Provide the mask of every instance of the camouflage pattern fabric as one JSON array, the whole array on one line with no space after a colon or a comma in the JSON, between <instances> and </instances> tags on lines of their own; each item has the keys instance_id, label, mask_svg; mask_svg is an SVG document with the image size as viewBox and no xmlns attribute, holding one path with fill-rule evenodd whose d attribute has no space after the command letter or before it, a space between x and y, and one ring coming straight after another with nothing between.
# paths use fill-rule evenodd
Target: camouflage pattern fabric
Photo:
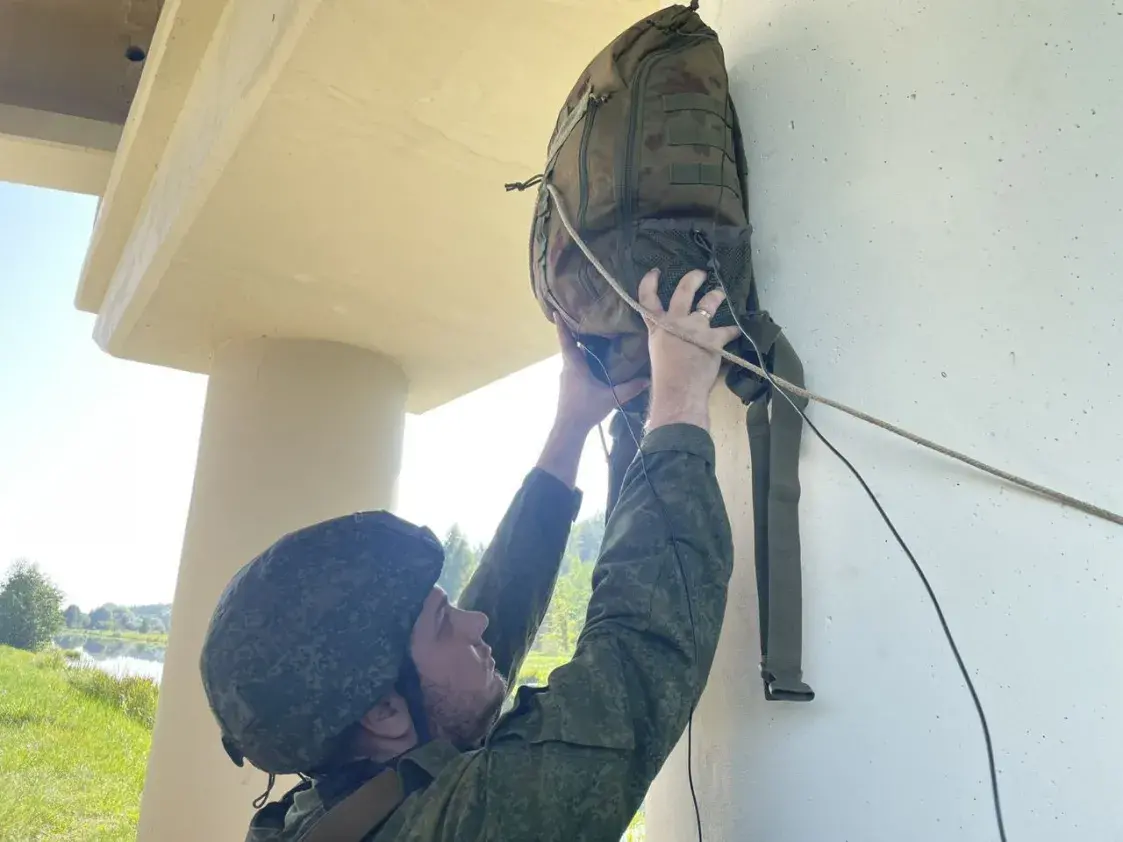
<instances>
[{"instance_id":1,"label":"camouflage pattern fabric","mask_svg":"<svg viewBox=\"0 0 1123 842\"><path fill-rule=\"evenodd\" d=\"M597 272L565 228L546 190L554 186L582 239L634 299L641 279L654 266L661 270L658 294L666 307L680 278L691 269L719 266L728 297L712 316L714 326L733 325L733 311L751 332L760 318L751 259L751 238L747 202L748 169L722 47L715 31L690 6L667 5L627 28L595 55L573 85L561 108L547 150L528 242L532 290L546 316L557 314L602 363L591 367L594 376L618 384L649 373L647 326ZM735 390L743 400L762 390L760 378ZM751 344L738 339L730 349L755 360ZM711 276L697 292L695 303L718 282Z\"/></svg>"},{"instance_id":2,"label":"camouflage pattern fabric","mask_svg":"<svg viewBox=\"0 0 1123 842\"><path fill-rule=\"evenodd\" d=\"M706 683L721 627L732 566L732 543L726 511L714 473L714 444L708 433L695 426L673 425L649 432L627 475L594 572L594 589L574 659L552 672L547 687L519 687L515 707L501 718L480 748L462 753L439 739L406 754L397 767L409 796L365 842L447 842L471 840L566 842L619 839L677 740ZM498 653L501 640L512 669L533 635L527 633L544 611L555 570L518 568L502 551L503 531L496 547L470 587L465 607L495 610L489 642ZM299 842L332 804L323 800L320 786L304 785L284 802L259 812L247 842ZM536 522L531 501L525 497L503 528L519 530L521 517ZM530 529L525 534L528 552L536 537ZM555 540L559 533L539 533L538 540Z\"/></svg>"},{"instance_id":3,"label":"camouflage pattern fabric","mask_svg":"<svg viewBox=\"0 0 1123 842\"><path fill-rule=\"evenodd\" d=\"M393 689L408 648L412 627L443 566L443 547L429 530L414 526L384 511L350 515L310 526L282 538L238 572L220 597L204 642L199 666L208 702L221 729L226 750L239 766L243 757L265 772L285 773L315 769L336 738Z\"/></svg>"}]
</instances>

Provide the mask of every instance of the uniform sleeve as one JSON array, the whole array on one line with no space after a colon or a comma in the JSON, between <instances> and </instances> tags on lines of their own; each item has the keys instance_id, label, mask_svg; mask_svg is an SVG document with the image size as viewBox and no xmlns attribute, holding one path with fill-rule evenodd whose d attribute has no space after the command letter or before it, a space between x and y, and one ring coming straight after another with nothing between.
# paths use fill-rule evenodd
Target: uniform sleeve
<instances>
[{"instance_id":1,"label":"uniform sleeve","mask_svg":"<svg viewBox=\"0 0 1123 842\"><path fill-rule=\"evenodd\" d=\"M484 641L491 647L498 671L510 681L514 679L532 643L549 604L573 521L579 511L581 495L547 472L536 468L529 473L508 509L478 568L466 586L458 602L459 607L484 613L490 618Z\"/></svg>"},{"instance_id":2,"label":"uniform sleeve","mask_svg":"<svg viewBox=\"0 0 1123 842\"><path fill-rule=\"evenodd\" d=\"M548 688L520 687L516 708L501 720L449 796L448 816L456 823L440 839L473 838L496 840L618 840L683 730L707 680L721 627L732 566L732 542L726 511L714 473L714 446L709 434L694 425L676 425L652 430L626 477L621 497L607 525L605 542L594 572L594 589L574 659L551 674Z\"/></svg>"}]
</instances>

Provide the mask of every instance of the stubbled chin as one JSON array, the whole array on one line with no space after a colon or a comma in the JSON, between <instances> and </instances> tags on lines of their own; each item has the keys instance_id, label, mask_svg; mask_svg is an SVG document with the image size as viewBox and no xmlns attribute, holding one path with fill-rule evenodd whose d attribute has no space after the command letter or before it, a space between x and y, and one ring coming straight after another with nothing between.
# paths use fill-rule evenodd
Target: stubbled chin
<instances>
[{"instance_id":1,"label":"stubbled chin","mask_svg":"<svg viewBox=\"0 0 1123 842\"><path fill-rule=\"evenodd\" d=\"M503 703L506 697L506 682L500 678L498 684L501 688L482 718L482 728L481 739L485 736L497 722L502 712Z\"/></svg>"}]
</instances>

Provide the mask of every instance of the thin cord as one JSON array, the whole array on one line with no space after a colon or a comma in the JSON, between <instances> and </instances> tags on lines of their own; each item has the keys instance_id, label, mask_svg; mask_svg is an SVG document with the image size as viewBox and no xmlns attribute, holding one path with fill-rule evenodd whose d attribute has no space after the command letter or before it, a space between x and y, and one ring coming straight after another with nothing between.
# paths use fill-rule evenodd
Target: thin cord
<instances>
[{"instance_id":1,"label":"thin cord","mask_svg":"<svg viewBox=\"0 0 1123 842\"><path fill-rule=\"evenodd\" d=\"M807 424L828 449L841 460L859 482L910 562L922 583L932 604L945 637L969 692L979 720L985 743L995 819L1001 842L1007 842L1007 838L1000 798L995 756L988 721L978 694L951 631L939 601L924 571L865 480L855 467L820 431L800 409Z\"/></svg>"},{"instance_id":2,"label":"thin cord","mask_svg":"<svg viewBox=\"0 0 1123 842\"><path fill-rule=\"evenodd\" d=\"M999 792L997 771L992 739L987 718L975 687L949 626L940 603L924 571L865 479L849 459L840 452L815 425L800 406L782 389L775 388L798 413L823 444L845 465L858 481L912 565L929 597L945 637L972 699L981 727L985 743L995 819L1001 842L1007 840ZM730 308L735 324L751 345L759 360L764 361L760 348L743 326L732 305ZM729 293L719 271L715 271L714 276L727 298ZM768 380L775 386L771 373L764 369Z\"/></svg>"},{"instance_id":3,"label":"thin cord","mask_svg":"<svg viewBox=\"0 0 1123 842\"><path fill-rule=\"evenodd\" d=\"M724 177L725 157L722 153L719 174L719 191L712 221L710 245L711 249L712 275L729 304L729 311L737 328L750 344L769 383L796 411L824 445L844 464L859 482L910 562L927 593L954 658L968 689L979 720L985 744L995 820L1001 842L1007 840L1001 805L996 764L991 734L985 712L938 599L923 569L864 478L854 465L830 442L789 394L777 386L772 374L768 371L764 356L755 340L745 328L730 297L716 252L716 228L725 186ZM729 100L727 96L724 123L728 125Z\"/></svg>"},{"instance_id":4,"label":"thin cord","mask_svg":"<svg viewBox=\"0 0 1123 842\"><path fill-rule=\"evenodd\" d=\"M821 396L778 377L769 377L771 383L785 393L818 402L946 456L1047 498L1116 524L1123 526L1123 515L997 468L835 400ZM603 278L626 303L649 323L680 339L720 355L724 359L761 377L768 377L762 368L724 349L711 348L665 322L635 301L605 267L575 230L554 186L548 182L543 184L553 200L561 222L574 241Z\"/></svg>"},{"instance_id":5,"label":"thin cord","mask_svg":"<svg viewBox=\"0 0 1123 842\"><path fill-rule=\"evenodd\" d=\"M648 473L645 458L640 441L625 410L616 394L616 386L602 360L584 344L578 343L581 348L596 361L604 374L605 380L610 387L619 413L623 417L629 433L635 445L642 472L653 497L659 505L664 522L670 535L670 544L675 556L686 593L686 602L694 651L695 665L697 665L697 649L696 628L684 564L678 551L676 538L666 506L658 494ZM694 783L692 765L692 732L694 709L693 704L688 718L687 733L687 750L688 782L695 814L698 842L703 842L702 822L699 803Z\"/></svg>"},{"instance_id":6,"label":"thin cord","mask_svg":"<svg viewBox=\"0 0 1123 842\"><path fill-rule=\"evenodd\" d=\"M721 356L765 378L800 415L824 445L846 466L859 482L915 570L931 601L944 634L973 702L982 729L986 750L996 824L1001 842L1007 841L1000 799L992 738L985 712L939 601L923 569L860 472L823 434L767 369L764 355L737 315L720 270L716 250L716 226L724 190L725 155L722 151L718 198L712 221L711 247L712 273L729 303L729 310L738 329L751 345L761 365L757 367L721 348ZM911 440L1021 485L1095 514L1105 513L1112 516L1107 519L1123 524L1122 517L989 466L858 411L819 397L800 387L781 381L793 394L833 406ZM573 228L553 185L546 183L546 188L554 202L564 227L596 269L622 298L646 319L665 329L665 325L628 296L602 265ZM687 730L688 780L695 810L699 841L702 842L701 817L692 774L692 708ZM642 470L654 497L658 501L670 529L669 517L649 478L639 441L617 400L640 456ZM615 387L605 365L595 354L591 354L603 371L615 397ZM672 544L686 588L685 572L672 533ZM668 329L669 333L698 346L702 344L677 331ZM729 123L727 98L725 124ZM694 624L691 610L692 636ZM691 600L687 591L688 609Z\"/></svg>"}]
</instances>

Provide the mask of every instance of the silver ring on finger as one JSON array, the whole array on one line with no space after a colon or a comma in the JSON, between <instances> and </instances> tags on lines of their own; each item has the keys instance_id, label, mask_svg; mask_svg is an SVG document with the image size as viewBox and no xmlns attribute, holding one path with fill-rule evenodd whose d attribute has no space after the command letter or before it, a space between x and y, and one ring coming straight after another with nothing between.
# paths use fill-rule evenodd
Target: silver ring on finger
<instances>
[{"instance_id":1,"label":"silver ring on finger","mask_svg":"<svg viewBox=\"0 0 1123 842\"><path fill-rule=\"evenodd\" d=\"M709 321L713 318L713 314L703 308L699 307L694 311L701 314Z\"/></svg>"}]
</instances>

